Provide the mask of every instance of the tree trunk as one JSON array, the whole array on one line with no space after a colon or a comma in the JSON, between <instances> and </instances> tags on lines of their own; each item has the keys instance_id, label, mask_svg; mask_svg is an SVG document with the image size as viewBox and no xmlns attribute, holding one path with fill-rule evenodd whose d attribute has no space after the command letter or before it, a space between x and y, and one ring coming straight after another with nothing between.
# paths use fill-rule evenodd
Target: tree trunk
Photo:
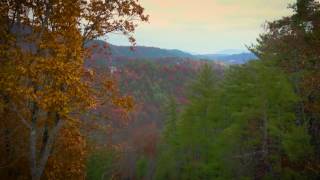
<instances>
[{"instance_id":1,"label":"tree trunk","mask_svg":"<svg viewBox=\"0 0 320 180\"><path fill-rule=\"evenodd\" d=\"M59 131L62 126L62 121L57 113L54 117L55 126L52 129L49 134L49 129L45 130L47 134L46 140L43 143L41 151L38 151L37 146L37 139L38 135L37 126L37 120L38 110L39 112L38 106L34 103L33 103L31 115L31 119L30 140L30 160L29 158L30 164L31 174L32 180L40 180L41 177L43 173L52 149L54 143L57 135Z\"/></svg>"},{"instance_id":2,"label":"tree trunk","mask_svg":"<svg viewBox=\"0 0 320 180\"><path fill-rule=\"evenodd\" d=\"M33 104L31 116L31 121L30 138L30 160L29 158L31 171L31 176L33 180L37 180L41 178L37 176L37 146L37 118L38 108L36 104L34 102Z\"/></svg>"}]
</instances>

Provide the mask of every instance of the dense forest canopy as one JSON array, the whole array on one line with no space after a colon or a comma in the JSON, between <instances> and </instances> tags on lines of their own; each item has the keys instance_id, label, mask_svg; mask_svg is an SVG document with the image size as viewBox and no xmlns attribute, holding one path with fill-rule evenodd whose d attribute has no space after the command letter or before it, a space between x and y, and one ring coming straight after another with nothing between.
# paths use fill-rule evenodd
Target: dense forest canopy
<instances>
[{"instance_id":1,"label":"dense forest canopy","mask_svg":"<svg viewBox=\"0 0 320 180\"><path fill-rule=\"evenodd\" d=\"M315 0L299 0L288 6L292 11L291 15L266 23L264 32L258 37L257 42L247 48L258 58L238 64L228 64L214 61L194 59L194 56L175 50L167 51L155 48L146 48L135 51L135 56L129 59L131 52L122 48L115 58L110 51L116 52L115 47L100 39L108 33L119 32L128 38L134 49L135 41L133 34L139 22L147 22L149 18L139 0L66 0L5 0L0 3L0 179L191 179L319 179L320 175L320 3ZM142 53L146 53L149 58L141 59ZM162 55L152 53L154 49ZM170 55L179 54L179 58ZM162 56L167 53L171 56Z\"/></svg>"}]
</instances>

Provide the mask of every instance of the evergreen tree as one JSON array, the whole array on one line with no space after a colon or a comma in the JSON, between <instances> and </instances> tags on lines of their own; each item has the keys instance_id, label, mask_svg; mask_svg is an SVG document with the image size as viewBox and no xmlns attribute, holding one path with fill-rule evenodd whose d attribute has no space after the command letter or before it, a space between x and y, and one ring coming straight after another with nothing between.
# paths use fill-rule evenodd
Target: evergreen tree
<instances>
[{"instance_id":1,"label":"evergreen tree","mask_svg":"<svg viewBox=\"0 0 320 180\"><path fill-rule=\"evenodd\" d=\"M319 89L320 79L320 58L320 5L318 1L314 0L297 0L297 2L290 7L295 11L293 15L271 22L267 23L267 32L258 38L258 44L251 48L254 53L261 59L264 61L273 61L279 67L289 76L291 84L293 85L295 93L299 98L299 100L295 107L295 113L297 121L300 125L305 124L311 137L310 142L313 146L316 153L315 157L309 158L296 169L308 169L319 175L320 169L320 115L320 93ZM291 166L298 167L294 162Z\"/></svg>"},{"instance_id":2,"label":"evergreen tree","mask_svg":"<svg viewBox=\"0 0 320 180\"><path fill-rule=\"evenodd\" d=\"M213 169L219 170L220 173L215 176L224 178L235 178L237 177L255 179L272 178L297 178L305 177L312 178L309 171L302 169L298 170L286 165L285 161L292 158L297 164L302 162L304 158L314 155L308 141L310 137L305 126L298 124L296 120L293 107L298 100L286 75L272 64L256 61L247 64L241 67L232 67L226 74L225 80L222 86L222 93L220 97L226 102L223 106L227 114L225 118L227 123L229 123L223 131L215 137L216 141L212 146L211 155L216 161L210 160Z\"/></svg>"},{"instance_id":3,"label":"evergreen tree","mask_svg":"<svg viewBox=\"0 0 320 180\"><path fill-rule=\"evenodd\" d=\"M307 132L307 127L296 122L294 107L298 99L286 75L272 63L265 63L258 60L245 65L228 69L223 82L218 83L210 67L205 66L194 83L190 87L189 103L180 114L177 123L166 126L164 140L166 144L160 151L157 173L158 179L229 179L240 178L244 179L283 178L299 178L306 177L311 179L315 177L309 170L305 169L298 170L286 164L289 160L297 166L306 158L314 155L309 142L310 137Z\"/></svg>"},{"instance_id":4,"label":"evergreen tree","mask_svg":"<svg viewBox=\"0 0 320 180\"><path fill-rule=\"evenodd\" d=\"M173 179L176 177L177 173L176 160L177 138L177 124L178 116L177 107L177 103L174 97L170 96L165 107L166 117L165 126L162 134L163 134L159 149L160 152L158 157L156 173L156 178L159 179L167 179L171 178Z\"/></svg>"},{"instance_id":5,"label":"evergreen tree","mask_svg":"<svg viewBox=\"0 0 320 180\"><path fill-rule=\"evenodd\" d=\"M192 83L190 87L189 98L190 103L185 107L177 122L176 120L176 116L174 112L175 106L171 104L171 118L167 124L165 131L165 138L166 148L162 149L160 159L157 170L157 178L162 179L206 179L208 175L207 167L209 151L209 143L212 136L211 123L209 118L210 108L214 99L214 92L216 88L215 84L217 80L212 69L209 65L205 65L199 74L197 80Z\"/></svg>"}]
</instances>

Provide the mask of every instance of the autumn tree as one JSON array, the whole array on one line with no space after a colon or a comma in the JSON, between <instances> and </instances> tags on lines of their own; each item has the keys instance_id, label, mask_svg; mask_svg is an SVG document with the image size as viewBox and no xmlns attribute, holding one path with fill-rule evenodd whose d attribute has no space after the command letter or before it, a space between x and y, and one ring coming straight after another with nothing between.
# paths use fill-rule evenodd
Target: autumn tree
<instances>
[{"instance_id":1,"label":"autumn tree","mask_svg":"<svg viewBox=\"0 0 320 180\"><path fill-rule=\"evenodd\" d=\"M108 33L118 31L129 37L130 42L135 43L132 35L138 22L148 20L148 16L144 15L144 10L137 0L115 0L109 1L93 0L89 1L73 0L27 0L19 1L9 0L0 2L0 20L1 24L0 31L0 96L1 118L1 129L4 133L4 145L8 149L0 156L9 158L7 162L0 162L5 166L14 166L11 156L20 155L27 157L30 170L30 176L33 180L41 178L48 162L54 152L59 152L55 146L58 139L64 140L61 136L61 128L74 128L74 123L78 121L79 114L89 108L94 107L105 101L112 101L115 105L130 107L125 99L99 99L95 90L91 85L95 74L90 70L84 68L84 59L90 52L83 48L85 43ZM104 87L105 92L111 91L106 83ZM18 143L12 138L21 139ZM7 175L12 178L14 173ZM45 176L50 177L50 173ZM72 134L77 136L76 132ZM64 142L68 144L72 142Z\"/></svg>"},{"instance_id":2,"label":"autumn tree","mask_svg":"<svg viewBox=\"0 0 320 180\"><path fill-rule=\"evenodd\" d=\"M157 167L156 162L157 149L159 142L160 129L170 123L170 120L163 122L164 116L172 116L169 114L173 113L168 106L176 106L166 101L169 99L174 100L179 104L184 104L186 100L185 96L186 92L186 87L189 81L194 78L199 61L195 61L170 58L159 59L155 61L150 59L137 59L133 61L120 58L113 62L114 70L113 75L117 77L121 85L121 90L124 94L128 94L133 96L135 100L135 105L134 112L130 114L130 120L127 128L122 128L117 132L115 129L113 144L119 143L124 144L123 158L117 160L114 166L119 171L122 178L136 178L143 175L144 178L149 179L154 177L155 169ZM113 127L119 128L115 123ZM117 117L112 117L112 119L117 119Z\"/></svg>"}]
</instances>

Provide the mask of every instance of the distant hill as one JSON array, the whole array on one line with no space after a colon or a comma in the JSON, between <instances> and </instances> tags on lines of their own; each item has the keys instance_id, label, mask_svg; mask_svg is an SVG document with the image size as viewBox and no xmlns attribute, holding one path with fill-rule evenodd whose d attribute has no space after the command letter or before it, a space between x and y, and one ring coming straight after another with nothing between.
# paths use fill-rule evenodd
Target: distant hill
<instances>
[{"instance_id":1,"label":"distant hill","mask_svg":"<svg viewBox=\"0 0 320 180\"><path fill-rule=\"evenodd\" d=\"M219 51L212 53L215 54L222 54L231 55L236 54L249 53L249 51L245 49L227 49Z\"/></svg>"},{"instance_id":2,"label":"distant hill","mask_svg":"<svg viewBox=\"0 0 320 180\"><path fill-rule=\"evenodd\" d=\"M257 58L253 53L249 52L245 53L235 54L228 55L230 54L213 54L197 55L198 58L203 59L218 61L221 61L230 64L241 64L245 63L250 60L257 59Z\"/></svg>"},{"instance_id":3,"label":"distant hill","mask_svg":"<svg viewBox=\"0 0 320 180\"><path fill-rule=\"evenodd\" d=\"M155 47L137 46L136 45L133 49L129 46L120 46L109 44L103 41L99 40L95 40L88 43L87 46L94 45L98 45L101 47L105 45L106 44L108 49L105 49L110 51L110 54L114 57L126 57L136 59L145 59L152 58L150 59L159 58L177 57L184 58L193 58L193 55L190 54L176 49L163 49Z\"/></svg>"},{"instance_id":4,"label":"distant hill","mask_svg":"<svg viewBox=\"0 0 320 180\"><path fill-rule=\"evenodd\" d=\"M162 49L154 47L137 46L132 50L131 51L130 47L124 46L120 46L110 45L111 52L113 56L125 56L133 58L157 58L176 57L186 58L190 58L194 57L190 54L179 50L172 49Z\"/></svg>"},{"instance_id":5,"label":"distant hill","mask_svg":"<svg viewBox=\"0 0 320 180\"><path fill-rule=\"evenodd\" d=\"M229 50L225 50L226 54L214 54L194 55L180 50L174 49L163 49L155 47L137 46L132 49L130 46L119 46L108 44L104 41L100 40L94 40L86 44L87 47L94 47L93 49L94 55L94 59L98 59L102 60L107 58L115 60L116 59L122 59L126 58L131 59L155 59L170 58L193 59L195 60L200 59L218 61L229 64L243 64L249 60L256 59L255 55L249 52L245 52L237 54L229 54L230 52Z\"/></svg>"}]
</instances>

